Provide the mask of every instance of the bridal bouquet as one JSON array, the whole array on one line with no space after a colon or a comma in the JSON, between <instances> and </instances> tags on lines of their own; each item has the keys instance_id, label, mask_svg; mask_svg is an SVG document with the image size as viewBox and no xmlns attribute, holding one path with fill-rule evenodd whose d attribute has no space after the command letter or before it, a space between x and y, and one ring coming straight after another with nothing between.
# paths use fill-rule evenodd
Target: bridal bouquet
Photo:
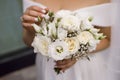
<instances>
[{"instance_id":1,"label":"bridal bouquet","mask_svg":"<svg viewBox=\"0 0 120 80\"><path fill-rule=\"evenodd\" d=\"M91 22L92 21L92 17L88 15L77 13L66 10L61 10L54 14L53 12L48 12L45 17L41 20L42 19L38 18L41 22L41 24L40 25L34 24L32 24L36 32L36 34L32 43L33 44L31 44L34 49L35 54L36 53L39 53L47 57L52 58L57 61L57 60L61 60L69 58L73 59L77 59L85 57L88 59L89 59L88 55L90 54L88 53L96 49L97 44L99 43L101 39L105 38L105 36L103 36L103 33L98 33L99 31L99 29L94 28L94 27Z\"/></svg>"}]
</instances>

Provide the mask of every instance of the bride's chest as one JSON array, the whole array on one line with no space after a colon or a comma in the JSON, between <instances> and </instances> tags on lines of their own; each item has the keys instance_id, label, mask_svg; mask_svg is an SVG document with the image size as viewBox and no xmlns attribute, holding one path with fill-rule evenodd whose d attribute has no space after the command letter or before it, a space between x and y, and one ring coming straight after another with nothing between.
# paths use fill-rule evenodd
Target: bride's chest
<instances>
[{"instance_id":1,"label":"bride's chest","mask_svg":"<svg viewBox=\"0 0 120 80\"><path fill-rule=\"evenodd\" d=\"M51 10L56 12L57 11L61 9L74 10L79 9L85 7L91 6L95 5L109 2L109 0L33 0L40 3L46 6Z\"/></svg>"}]
</instances>

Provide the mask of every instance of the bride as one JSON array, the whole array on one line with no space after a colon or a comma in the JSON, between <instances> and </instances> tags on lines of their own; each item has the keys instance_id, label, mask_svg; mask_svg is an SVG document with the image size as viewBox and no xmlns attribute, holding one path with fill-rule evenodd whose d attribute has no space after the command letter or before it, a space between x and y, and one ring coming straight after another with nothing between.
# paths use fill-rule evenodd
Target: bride
<instances>
[{"instance_id":1,"label":"bride","mask_svg":"<svg viewBox=\"0 0 120 80\"><path fill-rule=\"evenodd\" d=\"M36 62L37 68L37 79L40 80L106 80L105 77L106 76L105 74L107 66L106 67L107 58L107 54L109 54L108 49L110 48L108 48L110 44L110 1L108 0L23 0L23 4L24 12L21 18L22 19L23 31L23 39L26 45L31 46L31 44L35 35L35 32L31 24L33 23L40 24L37 19L37 18L39 15L42 19L44 16L48 11L49 10L56 12L62 9L74 11L79 13L82 12L88 11L94 16L93 25L97 28L101 29L100 33L101 32L108 36L99 43L95 51L91 53L90 57L90 61L86 60L88 59L77 60L79 61L68 59L62 61L58 61L56 62L51 59L48 61L47 61L46 57L43 56L39 54L37 54ZM55 73L53 69L55 67L61 68L63 73L58 75Z\"/></svg>"}]
</instances>

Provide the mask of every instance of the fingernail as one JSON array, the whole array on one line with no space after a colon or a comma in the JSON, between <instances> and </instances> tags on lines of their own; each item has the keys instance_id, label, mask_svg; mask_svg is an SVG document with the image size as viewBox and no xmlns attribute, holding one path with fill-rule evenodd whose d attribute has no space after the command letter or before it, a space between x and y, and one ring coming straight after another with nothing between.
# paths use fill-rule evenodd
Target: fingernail
<instances>
[{"instance_id":1,"label":"fingernail","mask_svg":"<svg viewBox=\"0 0 120 80\"><path fill-rule=\"evenodd\" d=\"M46 10L42 9L44 10L40 10L44 13L46 13Z\"/></svg>"},{"instance_id":2,"label":"fingernail","mask_svg":"<svg viewBox=\"0 0 120 80\"><path fill-rule=\"evenodd\" d=\"M38 18L34 18L35 22L38 22Z\"/></svg>"},{"instance_id":3,"label":"fingernail","mask_svg":"<svg viewBox=\"0 0 120 80\"><path fill-rule=\"evenodd\" d=\"M45 15L43 14L40 16L45 17Z\"/></svg>"}]
</instances>

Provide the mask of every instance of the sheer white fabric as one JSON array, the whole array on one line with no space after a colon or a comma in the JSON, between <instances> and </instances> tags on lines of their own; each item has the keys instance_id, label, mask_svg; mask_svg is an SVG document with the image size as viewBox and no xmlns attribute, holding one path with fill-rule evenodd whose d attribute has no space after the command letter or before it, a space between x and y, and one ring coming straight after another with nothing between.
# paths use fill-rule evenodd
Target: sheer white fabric
<instances>
[{"instance_id":1,"label":"sheer white fabric","mask_svg":"<svg viewBox=\"0 0 120 80\"><path fill-rule=\"evenodd\" d=\"M107 70L108 76L107 75L108 79L106 80L120 80L120 47L119 43L120 39L120 22L119 24L120 18L120 0L112 0L112 34L111 43L110 54L108 64L108 72Z\"/></svg>"},{"instance_id":2,"label":"sheer white fabric","mask_svg":"<svg viewBox=\"0 0 120 80\"><path fill-rule=\"evenodd\" d=\"M53 60L51 58L48 62L47 59L47 58L39 54L37 54L36 62L37 68L37 79L40 80L107 80L105 79L106 77L106 73L107 67L106 65L108 57L107 55L108 55L109 48L103 51L99 52L97 52L97 53L90 56L91 61L89 61L86 59L80 60L73 66L64 73L63 73L59 75L56 74L53 69L55 64ZM101 26L109 26L111 25L110 18L110 7L111 7L110 3L106 3L106 4L99 5L90 7L88 7L76 10L73 12L77 12L79 13L84 12L86 11L91 13L94 18L93 24ZM44 7L44 5L36 3L32 1L28 0L23 0L24 11L27 7L28 7L32 5L38 5Z\"/></svg>"}]
</instances>

